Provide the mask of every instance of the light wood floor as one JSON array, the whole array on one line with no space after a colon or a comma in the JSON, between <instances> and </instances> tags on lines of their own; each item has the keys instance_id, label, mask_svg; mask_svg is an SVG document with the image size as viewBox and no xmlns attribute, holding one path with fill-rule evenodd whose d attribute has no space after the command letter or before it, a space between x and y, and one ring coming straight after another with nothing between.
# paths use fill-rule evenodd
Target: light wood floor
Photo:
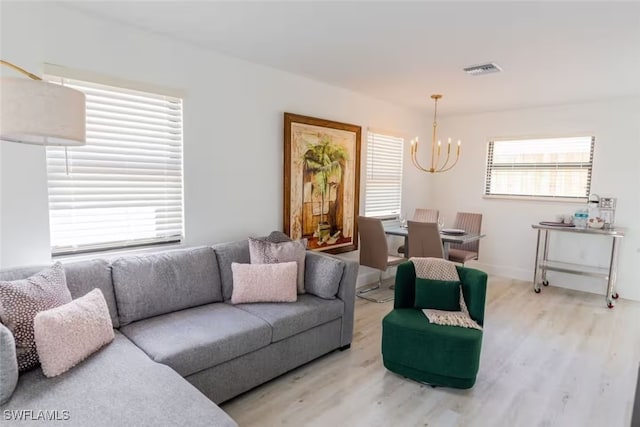
<instances>
[{"instance_id":1,"label":"light wood floor","mask_svg":"<svg viewBox=\"0 0 640 427\"><path fill-rule=\"evenodd\" d=\"M549 287L536 296L528 283L492 277L489 281L481 364L476 384L471 390L458 390L426 386L393 374L382 366L380 351L382 317L392 309L392 302L379 304L357 299L354 341L351 350L330 354L232 400L221 406L242 426L484 426L584 426L629 427L640 355L640 303L620 300L614 310L606 309L603 296Z\"/></svg>"}]
</instances>

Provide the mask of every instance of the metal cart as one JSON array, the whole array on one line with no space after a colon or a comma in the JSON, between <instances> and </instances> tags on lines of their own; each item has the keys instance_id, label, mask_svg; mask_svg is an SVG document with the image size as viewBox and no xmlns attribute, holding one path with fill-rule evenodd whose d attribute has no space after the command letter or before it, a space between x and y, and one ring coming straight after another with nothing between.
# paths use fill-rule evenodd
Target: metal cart
<instances>
[{"instance_id":1,"label":"metal cart","mask_svg":"<svg viewBox=\"0 0 640 427\"><path fill-rule=\"evenodd\" d=\"M606 303L609 308L614 308L613 301L619 297L616 291L616 282L619 246L626 230L624 228L604 229L583 228L533 224L532 228L538 230L533 285L534 291L539 294L541 290L540 284L548 287L547 271L554 271L598 278L607 280ZM551 231L586 234L603 237L612 237L611 252L608 269L585 265L562 262L548 259L549 245L549 235ZM543 247L541 252L541 241Z\"/></svg>"}]
</instances>

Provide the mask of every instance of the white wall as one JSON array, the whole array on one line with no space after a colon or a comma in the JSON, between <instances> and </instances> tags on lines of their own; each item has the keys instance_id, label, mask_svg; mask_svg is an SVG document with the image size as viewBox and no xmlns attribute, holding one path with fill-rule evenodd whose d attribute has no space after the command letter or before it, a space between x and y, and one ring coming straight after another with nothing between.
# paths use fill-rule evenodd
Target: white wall
<instances>
[{"instance_id":1,"label":"white wall","mask_svg":"<svg viewBox=\"0 0 640 427\"><path fill-rule=\"evenodd\" d=\"M424 115L339 88L269 68L241 61L103 20L51 4L4 2L0 10L0 56L38 73L45 62L185 90L185 180L186 244L193 245L232 240L282 227L282 113L286 111L362 125L364 132L368 126L421 136L421 141L429 141L430 119ZM410 165L407 149L403 190L403 212L408 213L421 206L437 207L450 225L457 211L476 211L484 214L480 267L497 274L531 281L536 238L530 224L575 210L578 205L482 199L487 139L498 136L548 135L584 132L597 136L592 192L615 196L619 199L617 223L630 228L621 248L619 290L623 297L640 300L640 289L634 267L639 262L640 244L636 222L640 215L640 164L640 100L636 98L504 112L440 118L440 135L463 139L463 155L458 166L448 173L433 176L419 172ZM50 262L45 157L43 148L2 142L0 146L0 267ZM604 265L608 252L586 239L560 239L553 247L575 259ZM602 293L605 285L593 280L559 275L551 276L553 284ZM364 182L362 178L361 212L364 208ZM14 75L5 68L1 74Z\"/></svg>"},{"instance_id":2,"label":"white wall","mask_svg":"<svg viewBox=\"0 0 640 427\"><path fill-rule=\"evenodd\" d=\"M628 228L628 232L622 243L619 264L618 291L623 298L640 300L639 274L636 269L640 262L640 97L607 100L598 102L449 117L440 120L441 136L450 135L463 140L463 154L457 167L451 171L434 177L434 193L437 204L449 225L453 222L456 211L483 212L483 230L487 236L482 240L479 266L487 271L509 277L532 280L534 262L536 233L530 226L542 220L554 220L555 214L572 213L583 205L548 202L484 199L483 194L487 142L491 137L548 136L574 134L592 135L596 137L592 183L592 193L618 197L616 224ZM610 250L610 238L563 234L552 241L551 255L557 259L606 266ZM555 285L605 294L605 284L600 280L550 272L550 281Z\"/></svg>"},{"instance_id":3,"label":"white wall","mask_svg":"<svg viewBox=\"0 0 640 427\"><path fill-rule=\"evenodd\" d=\"M409 137L424 133L426 129L423 117L415 112L346 90L269 68L230 58L48 3L19 2L3 2L1 12L0 49L2 57L39 74L44 62L95 72L129 80L182 89L186 92L184 112L184 159L186 244L193 245L233 240L282 228L283 112L290 112L356 124L363 127L363 157L366 153L365 133L367 126L404 133ZM4 142L0 144L0 267L50 262L45 157L44 148ZM429 179L407 166L404 181L405 208L409 210L425 204L429 197ZM364 189L361 193L361 212L364 208Z\"/></svg>"}]
</instances>

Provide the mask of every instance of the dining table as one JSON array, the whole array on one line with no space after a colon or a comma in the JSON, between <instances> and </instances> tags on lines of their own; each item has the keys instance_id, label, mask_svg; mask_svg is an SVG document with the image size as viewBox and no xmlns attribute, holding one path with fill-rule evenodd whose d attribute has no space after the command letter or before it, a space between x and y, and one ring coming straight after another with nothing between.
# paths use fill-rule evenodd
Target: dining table
<instances>
[{"instance_id":1,"label":"dining table","mask_svg":"<svg viewBox=\"0 0 640 427\"><path fill-rule=\"evenodd\" d=\"M444 254L444 258L448 259L450 244L463 244L473 242L485 237L485 234L477 233L452 234L441 231L440 236L443 243ZM390 235L404 237L404 247L408 249L408 227L404 227L398 223L392 223L384 225L385 234Z\"/></svg>"}]
</instances>

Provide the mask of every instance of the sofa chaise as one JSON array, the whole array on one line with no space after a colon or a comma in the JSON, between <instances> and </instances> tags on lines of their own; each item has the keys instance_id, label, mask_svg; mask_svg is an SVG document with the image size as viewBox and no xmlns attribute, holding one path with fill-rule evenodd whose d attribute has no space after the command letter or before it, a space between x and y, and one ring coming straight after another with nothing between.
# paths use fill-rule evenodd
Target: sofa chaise
<instances>
[{"instance_id":1,"label":"sofa chaise","mask_svg":"<svg viewBox=\"0 0 640 427\"><path fill-rule=\"evenodd\" d=\"M250 264L249 246L247 240L201 247L164 251L142 256L127 256L111 260L99 259L64 264L67 283L73 299L78 298L98 287L105 297L115 332L115 340L66 373L52 378L45 377L39 368L21 374L11 399L0 408L3 425L42 425L42 417L66 418L64 424L82 426L145 425L233 426L237 424L216 405L334 350L350 348L353 331L355 288L358 264L310 251L305 254L305 289L322 289L324 298L308 293L298 295L296 303L276 303L230 304L233 288L232 262ZM0 270L0 280L13 280L25 278L39 271L42 266Z\"/></svg>"}]
</instances>

